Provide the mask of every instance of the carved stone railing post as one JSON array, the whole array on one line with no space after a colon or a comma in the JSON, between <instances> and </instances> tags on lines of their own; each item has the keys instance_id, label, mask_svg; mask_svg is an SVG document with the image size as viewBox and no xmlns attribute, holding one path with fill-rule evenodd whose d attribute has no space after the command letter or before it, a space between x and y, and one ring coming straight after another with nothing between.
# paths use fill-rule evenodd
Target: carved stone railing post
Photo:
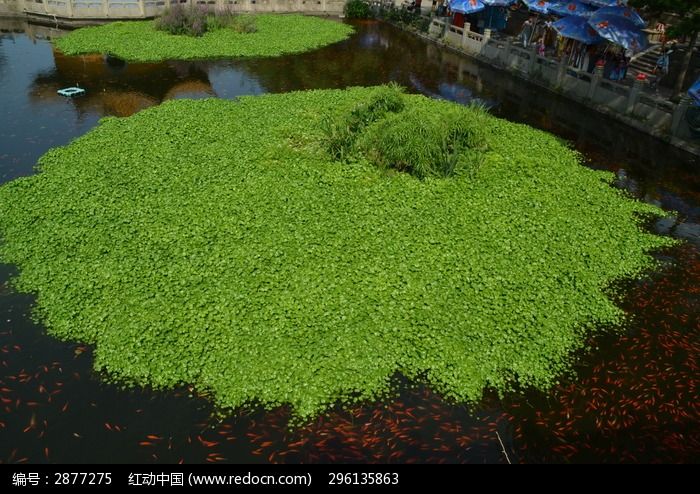
<instances>
[{"instance_id":1,"label":"carved stone railing post","mask_svg":"<svg viewBox=\"0 0 700 494\"><path fill-rule=\"evenodd\" d=\"M628 94L628 99L626 105L625 112L629 114L629 113L633 113L635 107L639 99L639 96L647 82L647 78L645 74L641 73L635 78L632 87Z\"/></svg>"},{"instance_id":2,"label":"carved stone railing post","mask_svg":"<svg viewBox=\"0 0 700 494\"><path fill-rule=\"evenodd\" d=\"M588 100L594 100L595 93L600 82L603 78L605 66L605 62L603 60L599 60L596 64L587 95Z\"/></svg>"},{"instance_id":3,"label":"carved stone railing post","mask_svg":"<svg viewBox=\"0 0 700 494\"><path fill-rule=\"evenodd\" d=\"M691 96L684 94L681 98L678 104L675 109L672 117L671 132L672 135L678 137L679 132L681 127L681 123L686 114L686 113L692 102Z\"/></svg>"}]
</instances>

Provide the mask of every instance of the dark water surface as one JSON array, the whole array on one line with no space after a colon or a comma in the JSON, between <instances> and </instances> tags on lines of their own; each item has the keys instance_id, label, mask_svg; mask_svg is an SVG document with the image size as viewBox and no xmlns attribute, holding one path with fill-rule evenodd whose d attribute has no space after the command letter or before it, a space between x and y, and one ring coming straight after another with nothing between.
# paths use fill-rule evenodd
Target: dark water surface
<instances>
[{"instance_id":1,"label":"dark water surface","mask_svg":"<svg viewBox=\"0 0 700 494\"><path fill-rule=\"evenodd\" d=\"M29 317L34 297L12 292L6 284L14 272L10 266L0 266L0 462L297 462L301 461L404 462L506 462L499 438L512 462L628 461L693 462L700 460L700 395L698 388L700 341L700 160L536 87L380 23L362 23L351 39L311 53L280 58L234 61L127 64L100 56L66 57L53 50L48 40L61 32L14 21L0 21L0 183L34 173L34 163L45 152L87 132L104 116L125 116L172 98L231 97L317 88L339 88L396 81L415 92L464 103L477 99L491 107L494 114L556 133L580 149L588 166L616 172L619 185L637 197L676 212L674 219L658 221L649 228L687 240L683 246L658 254L668 267L649 278L616 290L632 319L626 332L592 338L593 352L580 357L575 375L547 394L531 393L502 400L488 396L476 411L449 404L422 386L405 386L393 400L329 414L296 430L287 429L288 411L247 411L223 420L216 419L205 398L192 396L188 389L158 394L145 389L125 390L102 382L91 370L91 348L52 339ZM77 84L87 89L86 96L70 100L56 95L56 89Z\"/></svg>"}]
</instances>

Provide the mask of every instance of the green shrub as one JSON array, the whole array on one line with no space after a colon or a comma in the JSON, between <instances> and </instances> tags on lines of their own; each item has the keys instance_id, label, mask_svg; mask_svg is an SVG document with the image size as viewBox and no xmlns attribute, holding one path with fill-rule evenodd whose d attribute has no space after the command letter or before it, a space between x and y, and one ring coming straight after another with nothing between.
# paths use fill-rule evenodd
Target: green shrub
<instances>
[{"instance_id":1,"label":"green shrub","mask_svg":"<svg viewBox=\"0 0 700 494\"><path fill-rule=\"evenodd\" d=\"M372 16L371 8L368 2L361 0L349 0L345 5L344 9L345 17L352 19L366 19Z\"/></svg>"},{"instance_id":2,"label":"green shrub","mask_svg":"<svg viewBox=\"0 0 700 494\"><path fill-rule=\"evenodd\" d=\"M162 16L155 20L155 25L156 29L175 35L202 36L208 29L208 17L206 9L191 6L186 8L179 4L165 10Z\"/></svg>"},{"instance_id":3,"label":"green shrub","mask_svg":"<svg viewBox=\"0 0 700 494\"><path fill-rule=\"evenodd\" d=\"M257 31L254 16L238 15L231 11L225 10L210 10L203 6L195 7L185 7L181 5L176 5L165 10L162 16L156 19L155 24L156 29L175 35L201 36L208 32L224 29L232 29L239 33L253 33Z\"/></svg>"},{"instance_id":4,"label":"green shrub","mask_svg":"<svg viewBox=\"0 0 700 494\"><path fill-rule=\"evenodd\" d=\"M239 33L253 33L257 32L257 28L254 16L234 16L232 26L234 30Z\"/></svg>"},{"instance_id":5,"label":"green shrub","mask_svg":"<svg viewBox=\"0 0 700 494\"><path fill-rule=\"evenodd\" d=\"M420 16L416 16L411 23L414 28L422 32L427 33L429 29L431 22L430 18Z\"/></svg>"}]
</instances>

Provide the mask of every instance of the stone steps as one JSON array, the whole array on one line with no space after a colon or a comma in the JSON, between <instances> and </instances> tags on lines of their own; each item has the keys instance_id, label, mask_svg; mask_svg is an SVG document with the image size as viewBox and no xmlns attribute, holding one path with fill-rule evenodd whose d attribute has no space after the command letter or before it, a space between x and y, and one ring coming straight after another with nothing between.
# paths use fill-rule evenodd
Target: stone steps
<instances>
[{"instance_id":1,"label":"stone steps","mask_svg":"<svg viewBox=\"0 0 700 494\"><path fill-rule=\"evenodd\" d=\"M630 63L630 68L639 73L651 74L655 66L658 59L661 55L661 44L651 45L650 48L634 57Z\"/></svg>"}]
</instances>

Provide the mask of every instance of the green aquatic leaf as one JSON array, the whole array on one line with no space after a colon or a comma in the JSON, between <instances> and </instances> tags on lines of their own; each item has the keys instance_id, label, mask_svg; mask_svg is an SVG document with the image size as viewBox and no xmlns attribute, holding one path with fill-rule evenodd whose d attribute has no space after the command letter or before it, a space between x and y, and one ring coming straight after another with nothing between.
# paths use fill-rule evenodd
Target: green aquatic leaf
<instances>
[{"instance_id":1,"label":"green aquatic leaf","mask_svg":"<svg viewBox=\"0 0 700 494\"><path fill-rule=\"evenodd\" d=\"M344 114L376 96L378 89L356 88L347 90L311 91L224 100L175 100L126 118L111 118L67 146L49 151L39 162L40 173L0 186L0 260L19 266L16 289L37 294L37 314L53 336L95 345L95 367L120 382L164 388L190 383L223 407L291 405L299 417L312 417L333 404L375 399L387 392L396 373L426 381L450 400L477 401L487 386L506 393L517 385L545 389L571 367L571 354L582 348L589 332L623 320L623 314L605 293L614 280L639 276L655 264L647 253L672 241L643 231L638 224L640 214L662 214L660 209L634 201L610 186L610 175L581 166L578 155L552 135L490 116L482 111L404 94L405 111L435 119L458 111L486 140L478 174L421 179L405 173L387 174L361 155L335 162L324 150L323 117Z\"/></svg>"},{"instance_id":2,"label":"green aquatic leaf","mask_svg":"<svg viewBox=\"0 0 700 494\"><path fill-rule=\"evenodd\" d=\"M56 40L56 46L66 55L94 54L110 54L125 60L135 62L151 62L167 60L185 60L242 57L271 57L313 50L348 38L354 30L351 26L343 23L311 16L296 15L261 14L253 16L258 31L250 33L241 33L232 28L215 29L199 37L170 34L156 29L153 21L125 21L78 29Z\"/></svg>"}]
</instances>

